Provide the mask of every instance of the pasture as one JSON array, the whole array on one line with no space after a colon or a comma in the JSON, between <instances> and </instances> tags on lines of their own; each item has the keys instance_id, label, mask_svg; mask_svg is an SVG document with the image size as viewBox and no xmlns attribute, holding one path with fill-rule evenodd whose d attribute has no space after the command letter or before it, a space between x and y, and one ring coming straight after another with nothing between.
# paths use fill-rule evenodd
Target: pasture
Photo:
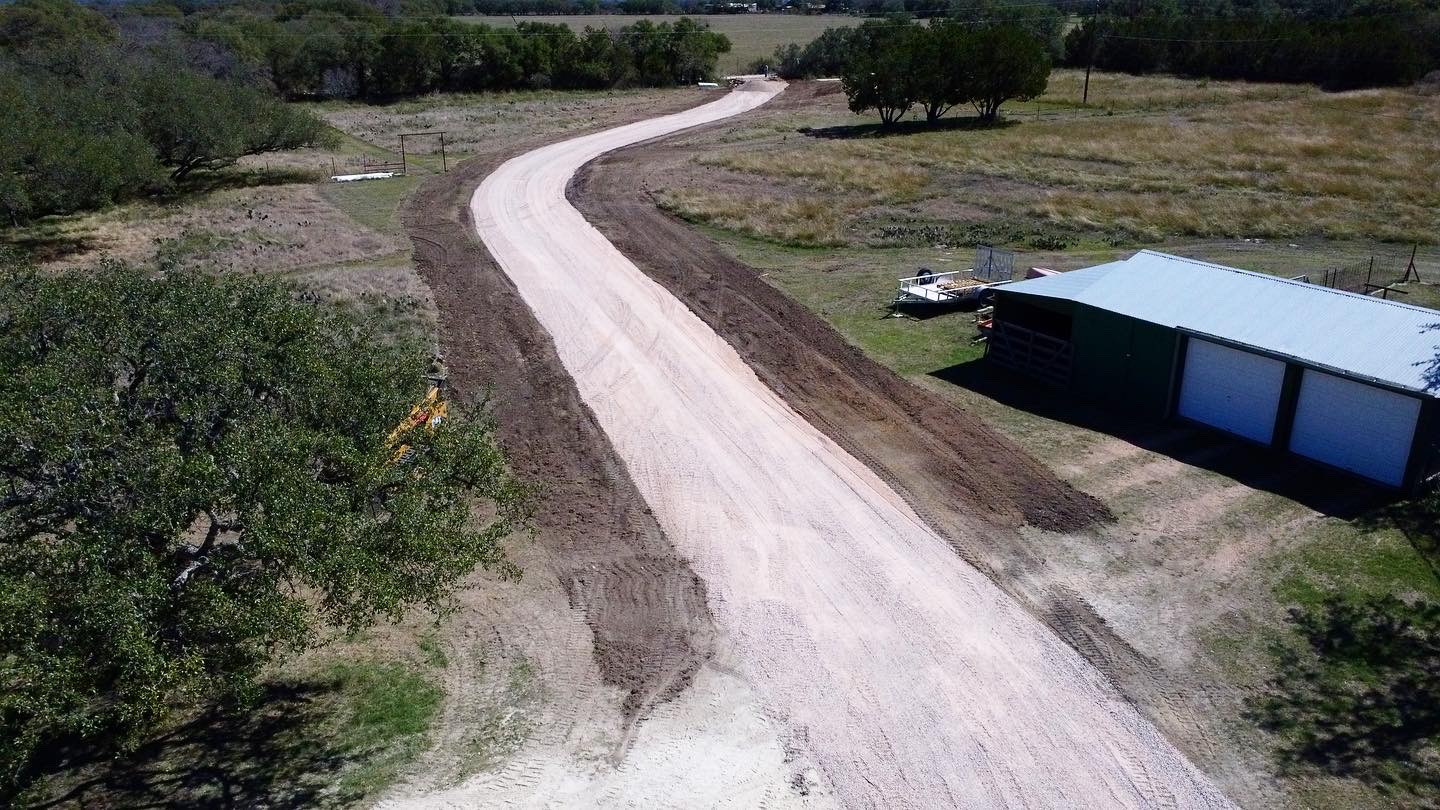
<instances>
[{"instance_id":1,"label":"pasture","mask_svg":"<svg viewBox=\"0 0 1440 810\"><path fill-rule=\"evenodd\" d=\"M854 26L859 19L846 15L728 14L711 15L688 15L708 24L711 29L728 36L732 44L731 52L721 56L718 68L723 73L742 73L752 61L770 58L777 47L791 43L806 44L828 28ZM457 20L497 26L513 27L519 22L536 22L566 24L578 32L587 27L614 29L645 19L658 23L679 19L681 15L609 15L569 15L520 17L502 16L460 16Z\"/></svg>"}]
</instances>

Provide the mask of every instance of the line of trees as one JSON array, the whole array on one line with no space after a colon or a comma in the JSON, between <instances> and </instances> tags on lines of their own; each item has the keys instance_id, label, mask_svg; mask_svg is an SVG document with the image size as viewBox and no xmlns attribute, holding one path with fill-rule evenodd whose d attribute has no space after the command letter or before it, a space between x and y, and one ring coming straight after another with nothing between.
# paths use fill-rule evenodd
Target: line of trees
<instances>
[{"instance_id":1,"label":"line of trees","mask_svg":"<svg viewBox=\"0 0 1440 810\"><path fill-rule=\"evenodd\" d=\"M1334 88L1411 84L1440 66L1440 12L1417 9L1409 12L1313 19L1290 15L1246 15L1228 19L1148 12L1132 17L1104 15L1073 29L1066 38L1065 63L1077 67L1086 65L1138 74L1160 72L1209 78L1312 83Z\"/></svg>"},{"instance_id":2,"label":"line of trees","mask_svg":"<svg viewBox=\"0 0 1440 810\"><path fill-rule=\"evenodd\" d=\"M1052 63L1137 73L1167 73L1208 78L1312 83L1334 88L1409 84L1440 68L1440 0L1095 0L1061 0L1039 4L1009 0L874 0L863 8L872 13L891 12L891 19L911 15L930 19L933 24L956 22L978 28L1008 25L1024 31L1044 44ZM787 79L842 75L845 69L852 29L829 29L807 45L791 44L779 47L768 63ZM1087 17L1067 32L1067 20L1076 13Z\"/></svg>"},{"instance_id":3,"label":"line of trees","mask_svg":"<svg viewBox=\"0 0 1440 810\"><path fill-rule=\"evenodd\" d=\"M165 191L195 171L221 169L248 155L315 144L328 136L325 125L308 112L283 103L262 90L210 77L166 54L126 50L114 26L98 14L64 0L24 0L0 10L0 144L0 221L17 225L36 216L95 208L137 195Z\"/></svg>"},{"instance_id":4,"label":"line of trees","mask_svg":"<svg viewBox=\"0 0 1440 810\"><path fill-rule=\"evenodd\" d=\"M793 45L778 50L775 64L782 76L839 75L852 112L876 111L884 126L892 126L914 107L922 108L927 122L935 123L956 106L971 105L983 121L996 120L1002 104L1011 99L1028 100L1044 93L1050 70L1050 54L1043 40L1021 24L1006 22L976 25L957 20L937 20L927 25L901 18L867 22L853 29L829 29L802 50Z\"/></svg>"},{"instance_id":5,"label":"line of trees","mask_svg":"<svg viewBox=\"0 0 1440 810\"><path fill-rule=\"evenodd\" d=\"M1066 54L1066 30L1068 14L1063 8L1067 0L1038 4L1024 0L946 0L935 8L893 8L878 20L866 21L873 26L881 22L894 23L927 18L935 25L955 23L979 29L986 29L1005 26L1022 31L1042 44L1052 63L1060 62ZM804 45L790 43L777 48L770 60L760 60L789 80L840 76L844 71L852 38L857 35L854 27L826 29L819 37Z\"/></svg>"},{"instance_id":6,"label":"line of trees","mask_svg":"<svg viewBox=\"0 0 1440 810\"><path fill-rule=\"evenodd\" d=\"M719 56L731 49L728 38L689 18L657 23L644 19L615 30L589 28L577 33L566 25L527 21L513 28L460 22L444 17L388 17L359 0L303 0L281 6L268 14L237 6L188 16L177 24L182 37L232 55L231 71L265 78L279 94L288 98L355 98L377 100L430 92L553 88L592 89L626 86L664 86L713 78Z\"/></svg>"}]
</instances>

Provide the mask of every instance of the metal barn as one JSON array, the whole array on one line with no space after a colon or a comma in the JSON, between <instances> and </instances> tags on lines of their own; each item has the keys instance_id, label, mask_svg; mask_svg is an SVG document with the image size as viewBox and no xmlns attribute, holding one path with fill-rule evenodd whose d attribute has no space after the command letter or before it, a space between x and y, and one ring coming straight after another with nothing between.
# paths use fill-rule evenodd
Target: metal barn
<instances>
[{"instance_id":1,"label":"metal barn","mask_svg":"<svg viewBox=\"0 0 1440 810\"><path fill-rule=\"evenodd\" d=\"M986 351L990 361L1070 390L1089 400L1112 403L1153 418L1176 417L1314 460L1392 487L1411 489L1440 471L1440 312L1151 251L1142 251L1129 259L995 288L994 326Z\"/></svg>"}]
</instances>

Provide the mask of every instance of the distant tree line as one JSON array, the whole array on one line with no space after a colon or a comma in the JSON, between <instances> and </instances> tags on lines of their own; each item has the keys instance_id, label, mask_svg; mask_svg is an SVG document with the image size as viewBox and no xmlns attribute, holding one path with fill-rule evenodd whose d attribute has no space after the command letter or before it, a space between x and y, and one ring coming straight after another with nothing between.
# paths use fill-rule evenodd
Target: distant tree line
<instances>
[{"instance_id":1,"label":"distant tree line","mask_svg":"<svg viewBox=\"0 0 1440 810\"><path fill-rule=\"evenodd\" d=\"M1313 83L1334 88L1409 84L1440 68L1440 0L1062 0L1038 4L1016 0L861 0L851 7L862 13L956 22L978 29L1008 24L1041 41L1054 64L1139 73L1164 73L1211 78ZM791 44L780 47L768 63L788 78L836 77L843 72L851 31L832 28L807 45ZM1079 16L1078 26L1067 22Z\"/></svg>"},{"instance_id":2,"label":"distant tree line","mask_svg":"<svg viewBox=\"0 0 1440 810\"><path fill-rule=\"evenodd\" d=\"M1440 67L1440 11L1417 9L1395 13L1309 18L1292 15L1249 14L1224 19L1148 12L1131 17L1104 15L1073 29L1066 38L1065 63L1077 67L1086 65L1138 74L1160 72L1209 78L1312 83L1335 88L1410 84Z\"/></svg>"},{"instance_id":3,"label":"distant tree line","mask_svg":"<svg viewBox=\"0 0 1440 810\"><path fill-rule=\"evenodd\" d=\"M316 144L332 135L316 116L283 100L341 98L384 100L430 92L558 88L586 89L690 83L713 76L718 57L731 47L727 38L688 18L658 23L642 19L616 30L587 29L579 34L563 25L526 21L511 29L464 23L425 13L387 15L376 5L355 0L288 0L270 5L197 4L183 8L165 3L107 6L104 13L69 0L20 0L0 7L0 139L0 225L17 225L39 216L97 208L135 196L166 191L197 172L224 168L244 156Z\"/></svg>"},{"instance_id":4,"label":"distant tree line","mask_svg":"<svg viewBox=\"0 0 1440 810\"><path fill-rule=\"evenodd\" d=\"M36 216L95 208L136 195L165 190L194 172L228 166L243 156L313 144L326 136L327 128L310 113L284 104L264 91L211 77L162 52L126 50L109 20L65 0L23 0L0 10L0 138L0 224L18 224Z\"/></svg>"},{"instance_id":5,"label":"distant tree line","mask_svg":"<svg viewBox=\"0 0 1440 810\"><path fill-rule=\"evenodd\" d=\"M586 89L690 83L713 76L718 57L730 49L728 38L689 18L657 23L643 19L615 30L588 28L578 34L566 25L525 21L512 28L460 22L444 17L386 17L369 5L351 0L316 0L279 7L272 16L237 7L191 15L178 24L183 37L230 53L242 73L258 76L285 98L354 98L377 100L430 92L557 88Z\"/></svg>"}]
</instances>

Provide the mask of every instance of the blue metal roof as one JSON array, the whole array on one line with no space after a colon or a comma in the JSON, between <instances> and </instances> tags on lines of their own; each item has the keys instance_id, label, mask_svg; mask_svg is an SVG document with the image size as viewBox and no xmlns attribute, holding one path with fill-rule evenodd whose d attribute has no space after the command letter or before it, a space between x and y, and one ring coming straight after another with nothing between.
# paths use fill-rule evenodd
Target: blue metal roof
<instances>
[{"instance_id":1,"label":"blue metal roof","mask_svg":"<svg viewBox=\"0 0 1440 810\"><path fill-rule=\"evenodd\" d=\"M1056 275L1008 284L996 292L1066 299L1160 325L1185 330L1273 353L1344 374L1434 396L1440 393L1440 312L1210 263L1146 250L1124 260Z\"/></svg>"}]
</instances>

